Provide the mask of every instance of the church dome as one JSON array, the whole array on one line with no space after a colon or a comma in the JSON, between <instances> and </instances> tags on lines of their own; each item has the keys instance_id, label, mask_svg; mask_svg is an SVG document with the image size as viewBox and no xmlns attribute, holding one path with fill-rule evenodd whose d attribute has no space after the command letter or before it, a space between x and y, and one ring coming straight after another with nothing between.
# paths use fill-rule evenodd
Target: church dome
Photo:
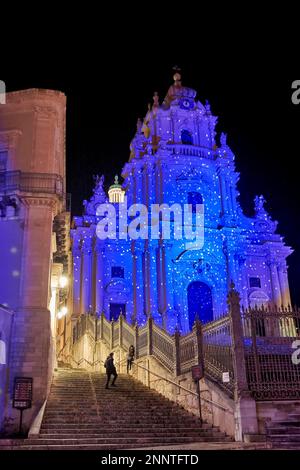
<instances>
[{"instance_id":1,"label":"church dome","mask_svg":"<svg viewBox=\"0 0 300 470\"><path fill-rule=\"evenodd\" d=\"M116 175L114 180L114 184L112 184L109 188L108 192L109 198L109 202L114 203L120 203L124 202L125 192L122 187L122 185L120 185L118 179L118 175Z\"/></svg>"}]
</instances>

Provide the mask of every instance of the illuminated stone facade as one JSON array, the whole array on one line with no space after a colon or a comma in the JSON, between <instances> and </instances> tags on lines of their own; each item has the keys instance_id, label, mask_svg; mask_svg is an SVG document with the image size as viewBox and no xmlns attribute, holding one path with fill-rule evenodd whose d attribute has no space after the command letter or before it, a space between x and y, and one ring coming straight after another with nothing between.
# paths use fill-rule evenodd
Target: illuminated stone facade
<instances>
[{"instance_id":1,"label":"illuminated stone facade","mask_svg":"<svg viewBox=\"0 0 300 470\"><path fill-rule=\"evenodd\" d=\"M143 204L150 210L151 204L191 204L192 211L195 204L204 204L204 246L200 249L189 249L185 239L147 239L129 240L114 239L100 240L96 235L97 224L101 218L96 212L98 205L107 201L103 186L103 179L98 179L92 200L85 203L85 211L82 217L75 217L72 231L74 270L74 310L76 314L91 312L104 312L108 319L117 318L121 310L130 321L143 325L150 313L157 323L172 331L177 327L183 332L189 331L197 313L203 322L207 322L221 315L227 310L226 299L229 285L233 280L241 296L244 307L266 304L289 306L290 299L286 259L292 252L276 232L277 225L265 210L263 196L255 198L255 216L251 218L245 216L239 204L237 185L240 176L235 169L235 157L227 142L225 133L217 137L215 130L217 119L212 113L208 102L204 105L197 100L195 91L181 85L181 76L177 73L164 101L159 105L159 97L155 93L153 106L148 112L143 122L138 121L136 133L130 145L130 160L125 165L122 173L128 208L133 204Z\"/></svg>"}]
</instances>

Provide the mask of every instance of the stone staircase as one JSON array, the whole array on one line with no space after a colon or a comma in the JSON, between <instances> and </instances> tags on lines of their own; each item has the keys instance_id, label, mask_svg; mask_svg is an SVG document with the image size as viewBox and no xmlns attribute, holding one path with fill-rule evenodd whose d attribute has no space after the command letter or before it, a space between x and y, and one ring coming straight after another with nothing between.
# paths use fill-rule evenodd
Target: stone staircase
<instances>
[{"instance_id":1,"label":"stone staircase","mask_svg":"<svg viewBox=\"0 0 300 470\"><path fill-rule=\"evenodd\" d=\"M28 438L22 445L23 449L41 450L46 449L123 449L138 448L161 445L178 445L199 442L215 443L232 442L231 438L205 422L201 427L197 417L187 412L179 406L127 375L119 375L116 388L105 389L106 375L104 374L64 368L55 372L52 385L41 428L39 438Z\"/></svg>"},{"instance_id":2,"label":"stone staircase","mask_svg":"<svg viewBox=\"0 0 300 470\"><path fill-rule=\"evenodd\" d=\"M274 421L268 426L268 440L272 445L272 449L300 449L300 413L291 413L286 420Z\"/></svg>"}]
</instances>

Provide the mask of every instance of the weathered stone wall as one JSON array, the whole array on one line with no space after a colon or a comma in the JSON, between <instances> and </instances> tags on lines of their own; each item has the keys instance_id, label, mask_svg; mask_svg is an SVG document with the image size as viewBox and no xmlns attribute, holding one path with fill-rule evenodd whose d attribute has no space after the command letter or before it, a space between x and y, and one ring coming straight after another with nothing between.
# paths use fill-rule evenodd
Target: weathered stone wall
<instances>
[{"instance_id":1,"label":"weathered stone wall","mask_svg":"<svg viewBox=\"0 0 300 470\"><path fill-rule=\"evenodd\" d=\"M48 394L53 367L55 347L52 343L49 304L51 296L50 279L52 256L52 237L54 217L64 209L63 195L65 191L65 122L66 100L64 94L55 91L34 89L16 92L7 94L6 104L0 108L0 137L1 151L7 152L6 172L12 172L17 181L18 196L21 205L20 212L22 216L22 234L19 276L20 282L16 292L17 303L14 309L15 313L12 328L12 338L9 361L9 387L6 394L4 414L11 424L7 428L7 433L18 430L19 412L12 408L12 395L14 379L16 376L33 378L33 405L31 409L24 412L24 431L28 429L30 424L44 402ZM12 179L10 193L14 188L15 183Z\"/></svg>"}]
</instances>

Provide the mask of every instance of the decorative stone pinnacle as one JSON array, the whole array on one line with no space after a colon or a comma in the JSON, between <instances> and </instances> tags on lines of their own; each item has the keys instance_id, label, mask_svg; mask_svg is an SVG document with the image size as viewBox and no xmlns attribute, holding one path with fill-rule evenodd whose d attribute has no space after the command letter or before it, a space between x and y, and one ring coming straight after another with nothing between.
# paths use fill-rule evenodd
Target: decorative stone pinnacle
<instances>
[{"instance_id":1,"label":"decorative stone pinnacle","mask_svg":"<svg viewBox=\"0 0 300 470\"><path fill-rule=\"evenodd\" d=\"M141 133L142 127L142 120L139 118L138 118L136 126L137 128L137 132L140 133Z\"/></svg>"}]
</instances>

